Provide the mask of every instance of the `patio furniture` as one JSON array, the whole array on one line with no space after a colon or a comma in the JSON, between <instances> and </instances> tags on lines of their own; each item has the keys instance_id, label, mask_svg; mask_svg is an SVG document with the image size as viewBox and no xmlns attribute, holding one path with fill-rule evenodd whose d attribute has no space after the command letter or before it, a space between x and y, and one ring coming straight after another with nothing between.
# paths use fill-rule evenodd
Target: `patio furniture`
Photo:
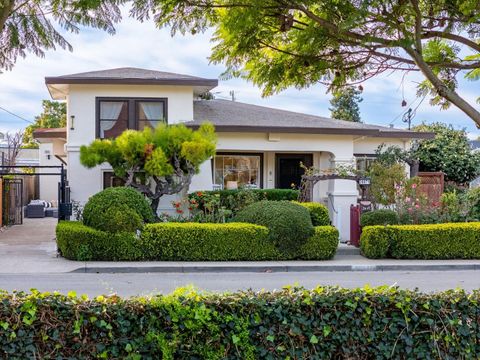
<instances>
[{"instance_id":1,"label":"patio furniture","mask_svg":"<svg viewBox=\"0 0 480 360\"><path fill-rule=\"evenodd\" d=\"M28 204L26 207L25 217L30 218L41 218L45 217L45 208L43 204Z\"/></svg>"}]
</instances>

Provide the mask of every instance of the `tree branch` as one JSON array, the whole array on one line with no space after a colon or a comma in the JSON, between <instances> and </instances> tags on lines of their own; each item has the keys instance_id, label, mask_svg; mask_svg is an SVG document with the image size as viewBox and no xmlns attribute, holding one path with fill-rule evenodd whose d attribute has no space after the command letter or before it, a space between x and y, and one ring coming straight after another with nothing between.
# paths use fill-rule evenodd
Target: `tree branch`
<instances>
[{"instance_id":1,"label":"tree branch","mask_svg":"<svg viewBox=\"0 0 480 360\"><path fill-rule=\"evenodd\" d=\"M442 31L436 31L430 30L432 31L427 31L422 34L423 39L436 38L442 38L458 42L467 46L479 52L480 52L480 44L477 43L473 41L462 36Z\"/></svg>"}]
</instances>

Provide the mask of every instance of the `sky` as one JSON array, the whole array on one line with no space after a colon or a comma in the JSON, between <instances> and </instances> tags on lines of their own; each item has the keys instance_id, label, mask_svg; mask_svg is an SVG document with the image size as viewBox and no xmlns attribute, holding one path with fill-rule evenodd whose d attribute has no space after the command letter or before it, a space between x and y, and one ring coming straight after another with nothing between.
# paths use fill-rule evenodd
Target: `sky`
<instances>
[{"instance_id":1,"label":"sky","mask_svg":"<svg viewBox=\"0 0 480 360\"><path fill-rule=\"evenodd\" d=\"M13 70L0 73L0 106L28 120L33 120L41 111L41 100L51 98L44 83L44 77L120 67L134 67L173 72L209 78L217 78L224 70L224 66L209 64L208 56L211 50L210 33L183 36L178 34L172 37L169 29L157 29L152 22L141 23L126 17L116 28L118 32L112 36L99 30L83 29L80 34L66 34L66 38L73 45L73 52L60 49L47 52L43 59L29 53L26 59L19 59ZM396 72L379 76L363 83L363 101L360 105L362 121L371 124L388 125L393 123L394 127L405 128L401 115L410 107L417 108L413 125L438 121L452 124L457 128L466 128L470 138L476 138L480 133L471 119L453 106L445 111L429 105L428 98L421 102L416 96L416 84L423 79L420 74L412 73L404 77L402 73ZM298 90L293 88L267 98L262 98L260 89L240 78L220 82L218 87L213 90L217 98L229 98L230 91L234 91L237 101L323 116L330 116L329 103L331 96L323 85L316 85L306 89ZM0 109L0 132L15 131L29 125L28 123ZM459 79L459 94L474 105L475 99L480 96L480 81L474 82ZM407 102L407 107L400 106L404 98Z\"/></svg>"}]
</instances>

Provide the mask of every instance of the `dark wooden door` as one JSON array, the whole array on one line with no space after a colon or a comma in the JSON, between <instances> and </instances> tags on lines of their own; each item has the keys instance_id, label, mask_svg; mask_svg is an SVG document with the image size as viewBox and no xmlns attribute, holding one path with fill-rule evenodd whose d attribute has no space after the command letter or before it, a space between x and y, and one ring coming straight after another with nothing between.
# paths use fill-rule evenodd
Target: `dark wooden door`
<instances>
[{"instance_id":1,"label":"dark wooden door","mask_svg":"<svg viewBox=\"0 0 480 360\"><path fill-rule=\"evenodd\" d=\"M308 167L312 166L313 162L313 154L276 154L276 188L287 189L295 188L299 188L301 180L301 177L304 173L304 169L300 167L300 163L302 163Z\"/></svg>"}]
</instances>

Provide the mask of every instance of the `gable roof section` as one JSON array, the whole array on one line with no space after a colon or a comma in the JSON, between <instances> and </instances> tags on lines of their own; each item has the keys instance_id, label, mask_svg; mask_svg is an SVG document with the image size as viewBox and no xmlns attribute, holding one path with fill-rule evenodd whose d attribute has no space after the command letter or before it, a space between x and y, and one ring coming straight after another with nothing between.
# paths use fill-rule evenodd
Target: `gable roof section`
<instances>
[{"instance_id":1,"label":"gable roof section","mask_svg":"<svg viewBox=\"0 0 480 360\"><path fill-rule=\"evenodd\" d=\"M45 77L45 82L53 99L64 99L68 91L68 85L75 84L90 84L109 85L113 84L122 85L162 85L193 86L195 94L200 94L209 91L218 85L218 80L167 72L137 68L129 67L118 68L80 73L50 77Z\"/></svg>"},{"instance_id":2,"label":"gable roof section","mask_svg":"<svg viewBox=\"0 0 480 360\"><path fill-rule=\"evenodd\" d=\"M237 102L215 99L217 100L198 100L194 102L194 120L185 124L190 127L197 128L203 121L209 121L214 124L218 132L259 132L292 133L335 134L344 135L360 135L377 137L400 138L434 138L434 133L419 132L340 120L294 112L260 106Z\"/></svg>"},{"instance_id":3,"label":"gable roof section","mask_svg":"<svg viewBox=\"0 0 480 360\"><path fill-rule=\"evenodd\" d=\"M66 128L64 127L62 128L43 128L35 129L33 132L33 137L36 139L66 139Z\"/></svg>"}]
</instances>

